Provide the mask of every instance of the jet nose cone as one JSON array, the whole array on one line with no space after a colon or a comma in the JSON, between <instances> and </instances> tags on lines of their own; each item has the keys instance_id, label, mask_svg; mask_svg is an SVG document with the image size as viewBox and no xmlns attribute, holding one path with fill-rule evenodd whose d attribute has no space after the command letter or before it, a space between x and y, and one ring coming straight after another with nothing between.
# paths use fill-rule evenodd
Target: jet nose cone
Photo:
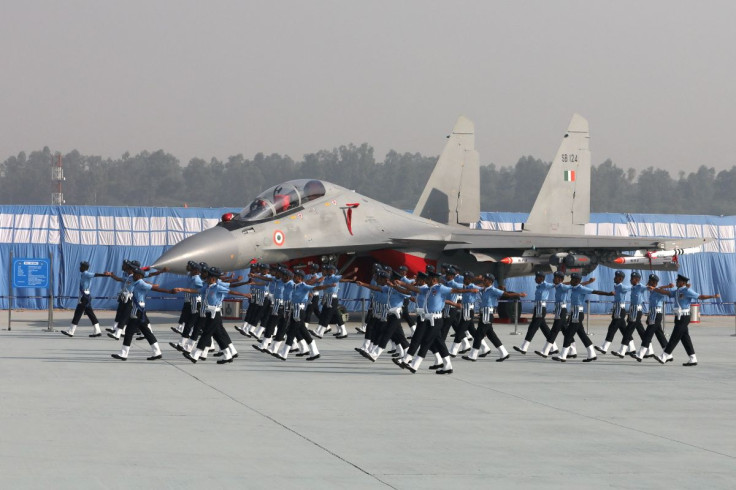
<instances>
[{"instance_id":1,"label":"jet nose cone","mask_svg":"<svg viewBox=\"0 0 736 490\"><path fill-rule=\"evenodd\" d=\"M152 266L158 269L166 267L173 272L186 273L186 265L188 261L205 262L211 266L220 268L224 270L233 270L241 268L238 262L238 244L231 232L221 227L215 227L193 235L183 240L164 253Z\"/></svg>"}]
</instances>

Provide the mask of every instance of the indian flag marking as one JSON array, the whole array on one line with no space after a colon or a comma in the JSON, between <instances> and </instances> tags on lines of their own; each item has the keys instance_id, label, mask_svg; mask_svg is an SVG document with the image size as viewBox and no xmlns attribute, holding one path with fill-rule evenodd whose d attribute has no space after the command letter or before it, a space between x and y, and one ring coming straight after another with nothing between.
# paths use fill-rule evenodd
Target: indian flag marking
<instances>
[{"instance_id":1,"label":"indian flag marking","mask_svg":"<svg viewBox=\"0 0 736 490\"><path fill-rule=\"evenodd\" d=\"M565 170L564 173L564 181L575 181L575 171L571 170Z\"/></svg>"}]
</instances>

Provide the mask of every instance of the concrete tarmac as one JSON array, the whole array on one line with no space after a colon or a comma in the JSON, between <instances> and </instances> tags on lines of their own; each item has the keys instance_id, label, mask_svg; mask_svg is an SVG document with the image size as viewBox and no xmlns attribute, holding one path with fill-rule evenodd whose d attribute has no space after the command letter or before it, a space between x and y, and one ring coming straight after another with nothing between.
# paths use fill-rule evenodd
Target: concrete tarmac
<instances>
[{"instance_id":1,"label":"concrete tarmac","mask_svg":"<svg viewBox=\"0 0 736 490\"><path fill-rule=\"evenodd\" d=\"M415 376L396 367L386 353L374 364L352 350L363 341L350 323L350 337L340 341L329 335L318 343L322 358L312 363L296 356L284 362L251 349L252 340L235 333L233 320L225 323L241 355L233 364L217 365L214 358L193 365L167 344L178 337L169 330L179 315L155 312L150 317L165 356L162 361L145 361L150 351L146 341L135 341L126 363L110 358L122 344L106 337L88 338L92 330L86 317L72 339L60 334L73 312L56 311L56 332L46 332L46 311L13 312L12 331L6 331L7 310L0 313L0 397L0 481L3 488L85 489L90 488L354 488L441 489L480 486L488 488L604 488L733 489L736 485L736 341L733 317L708 317L690 329L700 365L683 368L687 357L680 345L675 351L675 361L664 366L651 359L640 363L603 354L592 364L573 360L563 364L540 358L532 352L544 344L538 332L526 357L512 350L524 337L510 335L514 325L495 326L512 357L504 363L494 362L495 354L474 363L455 358L453 375L439 376L428 370L430 358ZM592 341L600 345L609 319L595 316L591 322ZM115 312L99 312L103 328L110 326Z\"/></svg>"}]
</instances>

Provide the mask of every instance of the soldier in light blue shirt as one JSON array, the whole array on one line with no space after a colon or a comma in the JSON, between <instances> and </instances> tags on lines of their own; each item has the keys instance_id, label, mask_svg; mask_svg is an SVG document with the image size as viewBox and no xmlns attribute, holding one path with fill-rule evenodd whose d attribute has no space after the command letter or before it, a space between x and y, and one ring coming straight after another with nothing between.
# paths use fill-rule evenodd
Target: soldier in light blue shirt
<instances>
[{"instance_id":1,"label":"soldier in light blue shirt","mask_svg":"<svg viewBox=\"0 0 736 490\"><path fill-rule=\"evenodd\" d=\"M403 304L402 309L401 319L406 322L409 327L413 333L415 329L415 320L411 316L409 310L410 301L407 297ZM398 280L404 283L413 284L415 280L408 277L409 268L405 265L401 265L398 269L399 276L400 276Z\"/></svg>"},{"instance_id":2,"label":"soldier in light blue shirt","mask_svg":"<svg viewBox=\"0 0 736 490\"><path fill-rule=\"evenodd\" d=\"M630 274L630 303L629 305L626 326L619 351L612 351L611 354L622 359L627 353L632 357L636 358L636 349L633 340L633 333L636 330L641 340L643 338L645 331L641 320L643 313L644 294L647 290L647 286L640 284L641 274L635 271Z\"/></svg>"},{"instance_id":3,"label":"soldier in light blue shirt","mask_svg":"<svg viewBox=\"0 0 736 490\"><path fill-rule=\"evenodd\" d=\"M149 321L146 314L146 297L148 292L152 290L165 293L173 294L173 291L161 288L156 285L142 281L146 273L139 268L135 268L132 272L134 282L132 285L132 307L130 317L124 329L125 333L121 350L119 354L112 354L111 357L123 361L127 360L130 348L133 338L136 333L140 332L149 343L152 350L152 355L146 359L152 361L157 360L162 358L162 354L156 338L149 326Z\"/></svg>"},{"instance_id":4,"label":"soldier in light blue shirt","mask_svg":"<svg viewBox=\"0 0 736 490\"><path fill-rule=\"evenodd\" d=\"M667 340L662 327L662 322L664 307L664 301L668 296L653 290L649 294L648 303L647 326L645 331L642 337L640 351L634 358L640 362L645 358L649 358L655 356L651 343L652 338L656 335L662 349L666 348ZM648 279L647 288L658 288L659 277L655 274L650 274ZM658 289L670 289L675 286L671 284L667 284Z\"/></svg>"},{"instance_id":5,"label":"soldier in light blue shirt","mask_svg":"<svg viewBox=\"0 0 736 490\"><path fill-rule=\"evenodd\" d=\"M73 337L83 313L87 316L93 325L94 331L89 337L101 337L101 332L98 320L92 307L90 286L91 280L95 277L102 277L108 275L108 273L95 273L89 272L89 263L85 261L81 261L79 268L80 273L79 294L79 300L75 310L71 324L69 329L60 332L69 337Z\"/></svg>"},{"instance_id":6,"label":"soldier in light blue shirt","mask_svg":"<svg viewBox=\"0 0 736 490\"><path fill-rule=\"evenodd\" d=\"M320 354L317 348L316 343L306 326L305 322L309 301L309 296L315 292L330 287L313 284L309 284L304 281L305 274L302 270L298 270L293 273L291 292L290 307L290 317L287 329L286 341L274 356L285 361L291 349L292 344L295 338L298 342L300 352L295 355L300 356L308 355L307 361L313 361L319 358ZM311 279L316 284L319 278L313 276Z\"/></svg>"},{"instance_id":7,"label":"soldier in light blue shirt","mask_svg":"<svg viewBox=\"0 0 736 490\"><path fill-rule=\"evenodd\" d=\"M495 362L503 362L509 358L508 352L496 334L493 328L493 318L498 306L498 302L501 297L512 298L521 298L526 297L526 293L513 293L494 287L495 277L493 274L487 273L482 276L482 287L479 298L480 316L476 335L469 355L463 356L463 360L476 361L479 355L483 340L487 337L499 352L499 357Z\"/></svg>"},{"instance_id":8,"label":"soldier in light blue shirt","mask_svg":"<svg viewBox=\"0 0 736 490\"><path fill-rule=\"evenodd\" d=\"M197 344L197 348L191 353L185 351L182 355L194 363L198 362L202 355L211 344L212 338L219 345L223 358L217 361L218 364L230 363L237 354L228 333L224 328L221 315L222 303L226 295L231 295L250 298L251 294L234 291L230 290L246 284L246 282L237 282L227 283L220 280L224 273L219 268L211 267L207 272L206 282L200 291L190 288L174 288L173 292L180 292L199 293L202 298L201 314L203 314L204 324Z\"/></svg>"},{"instance_id":9,"label":"soldier in light blue shirt","mask_svg":"<svg viewBox=\"0 0 736 490\"><path fill-rule=\"evenodd\" d=\"M664 364L673 358L672 353L677 345L681 341L689 357L688 362L682 364L685 366L697 366L697 360L692 342L689 334L690 312L691 305L695 300L716 299L720 298L720 294L710 295L701 295L688 287L689 282L689 278L682 275L677 275L676 284L677 289L670 291L660 288L649 288L653 291L655 291L674 299L674 303L675 323L668 343L661 356L655 357L660 364Z\"/></svg>"},{"instance_id":10,"label":"soldier in light blue shirt","mask_svg":"<svg viewBox=\"0 0 736 490\"><path fill-rule=\"evenodd\" d=\"M616 270L614 276L614 290L610 292L600 292L600 295L614 297L614 302L611 315L612 316L605 339L601 347L595 346L595 350L603 354L606 354L614 338L616 331L620 331L623 338L626 336L626 323L625 319L626 307L626 298L631 289L631 286L624 284L625 274L622 270Z\"/></svg>"},{"instance_id":11,"label":"soldier in light blue shirt","mask_svg":"<svg viewBox=\"0 0 736 490\"><path fill-rule=\"evenodd\" d=\"M462 315L461 320L457 328L453 343L449 350L450 356L454 357L459 354L464 354L470 350L473 344L473 340L478 336L478 331L474 323L476 304L480 296L482 280L482 276L477 276L471 271L465 271L464 276L462 294ZM484 338L481 341L481 350L479 356L484 357L491 350Z\"/></svg>"},{"instance_id":12,"label":"soldier in light blue shirt","mask_svg":"<svg viewBox=\"0 0 736 490\"><path fill-rule=\"evenodd\" d=\"M316 330L309 331L315 336L321 339L323 336L331 330L330 324L336 324L339 336L347 335L347 330L338 309L339 303L339 284L342 282L350 282L357 272L357 268L344 275L337 274L337 267L333 265L329 265L324 268L325 272L322 281L322 285L329 285L322 294L322 303L319 321L319 325Z\"/></svg>"},{"instance_id":13,"label":"soldier in light blue shirt","mask_svg":"<svg viewBox=\"0 0 736 490\"><path fill-rule=\"evenodd\" d=\"M541 351L538 350L534 352L540 356L546 358L550 355L559 353L557 345L555 341L559 333L567 324L568 305L570 298L570 292L572 288L568 283L564 283L565 273L557 269L553 275L555 307L553 324L544 347ZM575 342L573 341L568 352L567 359L576 358L577 354ZM596 278L591 278L580 283L585 286L594 282Z\"/></svg>"},{"instance_id":14,"label":"soldier in light blue shirt","mask_svg":"<svg viewBox=\"0 0 736 490\"><path fill-rule=\"evenodd\" d=\"M537 285L535 291L535 300L533 314L525 338L520 347L514 346L514 350L522 354L526 355L529 346L537 330L541 329L545 338L549 337L551 331L547 324L545 319L547 311L547 302L550 292L554 290L555 285L545 280L545 273L538 270L535 274L535 281Z\"/></svg>"},{"instance_id":15,"label":"soldier in light blue shirt","mask_svg":"<svg viewBox=\"0 0 736 490\"><path fill-rule=\"evenodd\" d=\"M321 290L314 290L312 294L310 302L306 310L305 324L308 330L313 315L319 321L320 307L320 302ZM310 284L314 284L320 281L323 275L320 271L320 266L316 263L310 262L307 267L308 273L305 274L303 282ZM334 335L338 336L339 332Z\"/></svg>"},{"instance_id":16,"label":"soldier in light blue shirt","mask_svg":"<svg viewBox=\"0 0 736 490\"><path fill-rule=\"evenodd\" d=\"M427 326L424 316L426 310L427 294L429 290L428 281L428 275L421 271L417 273L416 278L412 284L417 290L414 295L413 299L416 305L416 326L409 346L403 358L396 357L392 360L397 366L408 365L416 354L421 345L421 342L426 332Z\"/></svg>"},{"instance_id":17,"label":"soldier in light blue shirt","mask_svg":"<svg viewBox=\"0 0 736 490\"><path fill-rule=\"evenodd\" d=\"M570 346L576 334L580 338L587 350L588 357L582 361L587 362L595 361L597 357L591 341L586 333L582 324L584 317L584 306L586 301L586 297L591 294L606 295L609 293L602 291L594 290L581 284L582 276L578 273L571 273L571 311L569 323L565 331L563 349L559 356L552 357L554 361L566 362L570 350Z\"/></svg>"}]
</instances>

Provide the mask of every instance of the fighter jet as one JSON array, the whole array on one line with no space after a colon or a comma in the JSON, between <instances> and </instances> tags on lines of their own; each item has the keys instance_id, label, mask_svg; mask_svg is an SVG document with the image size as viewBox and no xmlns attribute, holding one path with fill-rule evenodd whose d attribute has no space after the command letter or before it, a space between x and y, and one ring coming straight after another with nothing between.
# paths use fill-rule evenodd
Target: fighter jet
<instances>
[{"instance_id":1,"label":"fighter jet","mask_svg":"<svg viewBox=\"0 0 736 490\"><path fill-rule=\"evenodd\" d=\"M226 270L244 269L254 262L279 263L316 256L342 263L366 256L394 266L403 264L413 271L424 270L429 264L447 263L478 272L493 272L498 279L556 270L577 271L588 274L600 264L618 268L677 270L677 250L698 250L708 239L597 236L585 235L585 224L589 221L591 162L588 121L576 113L570 123L529 216L521 231L496 231L470 228L480 217L479 155L474 147L474 124L465 117L460 117L453 129L413 213L395 208L329 182L313 179L291 180L265 190L238 213L226 213L216 226L185 239L168 250L155 262L154 267L184 273L187 260L203 261Z\"/></svg>"}]
</instances>

